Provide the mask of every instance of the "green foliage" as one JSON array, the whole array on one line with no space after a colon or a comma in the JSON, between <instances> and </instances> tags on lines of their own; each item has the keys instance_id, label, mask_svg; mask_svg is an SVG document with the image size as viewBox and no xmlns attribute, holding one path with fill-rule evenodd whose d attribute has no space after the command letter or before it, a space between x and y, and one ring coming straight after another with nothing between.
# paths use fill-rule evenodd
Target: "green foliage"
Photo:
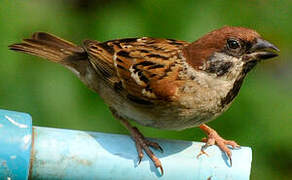
<instances>
[{"instance_id":1,"label":"green foliage","mask_svg":"<svg viewBox=\"0 0 292 180\"><path fill-rule=\"evenodd\" d=\"M253 150L252 179L291 179L292 151L292 135L291 131L292 121L292 92L292 63L290 59L292 44L292 1L287 0L279 1L268 0L228 1L216 1L188 0L182 1L168 0L96 1L58 1L54 0L40 1L29 0L23 1L13 0L3 0L0 4L0 57L1 61L0 70L0 108L5 109L27 112L32 115L34 125L116 133L127 133L125 129L114 119L100 97L86 88L72 73L60 66L28 55L14 53L8 50L7 46L15 42L19 42L21 38L30 36L34 31L44 31L52 33L79 44L84 39L95 39L101 41L118 38L142 36L163 37L193 41L205 33L216 28L226 25L243 26L255 29L281 49L281 57L261 63L248 77L238 97L231 108L225 114L209 124L216 129L223 137L236 140L242 145L251 146ZM204 136L199 129L194 128L179 132L158 130L139 126L146 136L164 138L194 140L198 141ZM88 7L85 3L91 3Z\"/></svg>"}]
</instances>

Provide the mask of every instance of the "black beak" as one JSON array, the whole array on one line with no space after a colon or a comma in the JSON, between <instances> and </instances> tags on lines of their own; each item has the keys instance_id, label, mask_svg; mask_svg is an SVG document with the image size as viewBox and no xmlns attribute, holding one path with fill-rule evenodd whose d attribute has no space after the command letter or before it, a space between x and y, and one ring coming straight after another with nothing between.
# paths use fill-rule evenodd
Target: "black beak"
<instances>
[{"instance_id":1,"label":"black beak","mask_svg":"<svg viewBox=\"0 0 292 180\"><path fill-rule=\"evenodd\" d=\"M250 53L247 55L251 57L247 59L259 60L263 60L272 58L278 56L278 54L273 51L280 51L276 46L269 42L265 40L258 38L256 41L249 50Z\"/></svg>"}]
</instances>

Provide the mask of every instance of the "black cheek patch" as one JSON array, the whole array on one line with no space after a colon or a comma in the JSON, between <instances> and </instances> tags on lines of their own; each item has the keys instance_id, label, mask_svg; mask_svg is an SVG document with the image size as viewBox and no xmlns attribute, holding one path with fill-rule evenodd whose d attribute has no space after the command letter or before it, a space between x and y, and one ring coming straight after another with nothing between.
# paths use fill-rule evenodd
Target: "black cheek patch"
<instances>
[{"instance_id":1,"label":"black cheek patch","mask_svg":"<svg viewBox=\"0 0 292 180\"><path fill-rule=\"evenodd\" d=\"M216 76L222 76L228 72L229 70L233 65L233 63L231 62L227 62L223 64L222 64L218 70L216 74L218 75Z\"/></svg>"},{"instance_id":2,"label":"black cheek patch","mask_svg":"<svg viewBox=\"0 0 292 180\"><path fill-rule=\"evenodd\" d=\"M228 61L229 62L221 61L216 61L214 62L210 62L210 63L207 69L206 68L206 72L210 73L214 73L218 76L222 76L228 72L229 70L233 65L233 63Z\"/></svg>"}]
</instances>

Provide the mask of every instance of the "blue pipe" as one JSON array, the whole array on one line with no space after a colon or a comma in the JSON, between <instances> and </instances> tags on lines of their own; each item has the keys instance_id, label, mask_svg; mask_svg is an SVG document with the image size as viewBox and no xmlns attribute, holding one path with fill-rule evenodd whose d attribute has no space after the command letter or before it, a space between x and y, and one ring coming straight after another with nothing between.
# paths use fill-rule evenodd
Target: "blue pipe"
<instances>
[{"instance_id":1,"label":"blue pipe","mask_svg":"<svg viewBox=\"0 0 292 180\"><path fill-rule=\"evenodd\" d=\"M30 159L32 139L32 123L31 118L28 114L22 113L3 110L0 110L0 179L11 180L20 180L27 179L29 173Z\"/></svg>"},{"instance_id":2,"label":"blue pipe","mask_svg":"<svg viewBox=\"0 0 292 180\"><path fill-rule=\"evenodd\" d=\"M31 118L28 114L0 110L0 119L1 123L0 134L0 161L7 166L0 166L0 179L39 179L116 179L120 180L139 179L152 180L150 179L173 180L181 179L204 180L210 179L213 180L231 179L236 180L248 180L250 173L252 154L250 147L242 147L240 150L232 150L233 164L230 168L226 155L221 152L215 145L207 149L208 156L202 154L198 159L197 156L203 143L186 141L154 139L164 148L164 153L154 152L160 159L164 168L165 173L162 177L159 172L146 155L140 164L141 165L137 165L138 160L135 146L131 138L126 135L122 135L82 131L50 128L38 127L31 127Z\"/></svg>"}]
</instances>

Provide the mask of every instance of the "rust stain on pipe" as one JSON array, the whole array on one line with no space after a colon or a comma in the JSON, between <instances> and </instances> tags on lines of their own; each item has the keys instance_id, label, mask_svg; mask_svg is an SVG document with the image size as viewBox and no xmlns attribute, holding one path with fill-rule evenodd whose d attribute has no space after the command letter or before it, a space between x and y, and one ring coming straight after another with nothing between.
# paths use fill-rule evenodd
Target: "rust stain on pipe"
<instances>
[{"instance_id":1,"label":"rust stain on pipe","mask_svg":"<svg viewBox=\"0 0 292 180\"><path fill-rule=\"evenodd\" d=\"M32 127L32 137L31 152L30 159L29 174L28 179L31 180L32 178L32 172L34 160L35 154L34 144L35 142L35 136L36 134L34 130L34 127Z\"/></svg>"}]
</instances>

